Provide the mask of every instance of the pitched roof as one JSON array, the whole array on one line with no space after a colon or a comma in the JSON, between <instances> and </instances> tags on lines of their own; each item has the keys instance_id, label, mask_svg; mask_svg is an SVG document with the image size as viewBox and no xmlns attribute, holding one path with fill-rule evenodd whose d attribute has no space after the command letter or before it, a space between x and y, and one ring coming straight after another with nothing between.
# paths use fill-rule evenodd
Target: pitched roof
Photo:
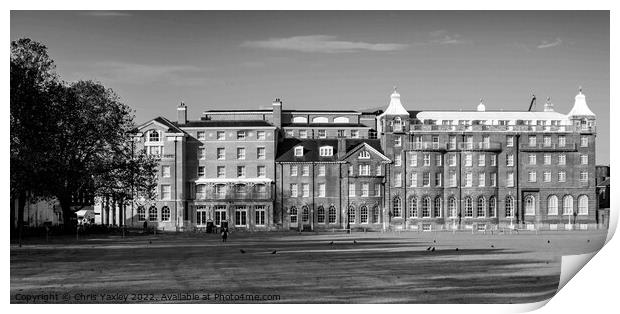
<instances>
[{"instance_id":1,"label":"pitched roof","mask_svg":"<svg viewBox=\"0 0 620 314\"><path fill-rule=\"evenodd\" d=\"M153 122L159 123L159 124L163 125L169 129L165 130L168 132L182 133L186 133L175 125L177 124L175 123L174 123L167 119L163 117L159 116L142 124L134 129L133 131L137 132L140 129Z\"/></svg>"},{"instance_id":2,"label":"pitched roof","mask_svg":"<svg viewBox=\"0 0 620 314\"><path fill-rule=\"evenodd\" d=\"M288 138L278 144L278 149L276 157L276 162L334 162L340 160L338 157L338 139L304 139ZM374 139L345 139L345 152L347 153L354 150L359 146L365 143L382 154L384 153L381 149L380 140ZM319 149L323 146L333 146L333 156L319 156ZM294 148L298 146L304 147L304 151L303 156L294 156Z\"/></svg>"},{"instance_id":3,"label":"pitched roof","mask_svg":"<svg viewBox=\"0 0 620 314\"><path fill-rule=\"evenodd\" d=\"M175 125L182 128L185 127L204 127L206 128L213 127L269 127L274 126L267 121L261 120L201 120L199 121L188 121L186 124L180 125L176 122Z\"/></svg>"}]
</instances>

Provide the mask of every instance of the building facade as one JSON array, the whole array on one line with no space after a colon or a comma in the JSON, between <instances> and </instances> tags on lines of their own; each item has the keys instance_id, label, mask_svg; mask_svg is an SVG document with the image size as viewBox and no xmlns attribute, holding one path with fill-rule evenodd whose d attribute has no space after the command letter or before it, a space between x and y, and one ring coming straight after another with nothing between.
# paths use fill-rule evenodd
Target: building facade
<instances>
[{"instance_id":1,"label":"building facade","mask_svg":"<svg viewBox=\"0 0 620 314\"><path fill-rule=\"evenodd\" d=\"M410 111L405 109L397 92L393 91L387 109L371 112L344 110L285 110L279 98L274 101L271 109L251 110L206 110L199 121L187 121L187 106L180 104L176 123L160 116L140 126L135 137L135 147L160 158L158 201L137 201L126 216L128 225L142 225L145 221L163 230L191 230L203 228L210 222L219 227L224 221L232 228L243 230L280 230L383 229L428 230L457 229L487 230L502 227L544 230L587 229L597 228L595 166L596 120L580 90L568 115L556 112L548 99L542 111L490 111L482 101L474 111Z\"/></svg>"}]
</instances>

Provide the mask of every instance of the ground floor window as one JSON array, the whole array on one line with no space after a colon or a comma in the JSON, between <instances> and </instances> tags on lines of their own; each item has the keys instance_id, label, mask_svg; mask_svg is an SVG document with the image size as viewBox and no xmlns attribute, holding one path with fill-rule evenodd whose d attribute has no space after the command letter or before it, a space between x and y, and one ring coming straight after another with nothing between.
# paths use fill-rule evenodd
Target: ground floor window
<instances>
[{"instance_id":1,"label":"ground floor window","mask_svg":"<svg viewBox=\"0 0 620 314\"><path fill-rule=\"evenodd\" d=\"M514 200L511 196L507 196L506 199L505 205L506 217L513 217L514 215Z\"/></svg>"},{"instance_id":2,"label":"ground floor window","mask_svg":"<svg viewBox=\"0 0 620 314\"><path fill-rule=\"evenodd\" d=\"M455 198L453 197L452 196L449 200L449 214L451 218L457 217L457 203Z\"/></svg>"},{"instance_id":3,"label":"ground floor window","mask_svg":"<svg viewBox=\"0 0 620 314\"><path fill-rule=\"evenodd\" d=\"M164 206L162 209L161 218L162 221L170 221L171 214L170 209L168 206Z\"/></svg>"},{"instance_id":4,"label":"ground floor window","mask_svg":"<svg viewBox=\"0 0 620 314\"><path fill-rule=\"evenodd\" d=\"M375 223L379 223L379 212L380 210L378 206L375 206L373 209L373 215L372 222Z\"/></svg>"},{"instance_id":5,"label":"ground floor window","mask_svg":"<svg viewBox=\"0 0 620 314\"><path fill-rule=\"evenodd\" d=\"M290 222L293 223L297 223L298 213L297 208L294 206L293 205L290 209Z\"/></svg>"},{"instance_id":6,"label":"ground floor window","mask_svg":"<svg viewBox=\"0 0 620 314\"><path fill-rule=\"evenodd\" d=\"M237 206L235 209L235 226L247 226L247 207L245 206Z\"/></svg>"},{"instance_id":7,"label":"ground floor window","mask_svg":"<svg viewBox=\"0 0 620 314\"><path fill-rule=\"evenodd\" d=\"M317 210L317 222L320 223L325 223L325 210L323 206L319 206Z\"/></svg>"},{"instance_id":8,"label":"ground floor window","mask_svg":"<svg viewBox=\"0 0 620 314\"><path fill-rule=\"evenodd\" d=\"M486 206L485 202L486 202L484 197L482 196L480 196L477 201L477 217L485 217L485 210Z\"/></svg>"},{"instance_id":9,"label":"ground floor window","mask_svg":"<svg viewBox=\"0 0 620 314\"><path fill-rule=\"evenodd\" d=\"M497 205L496 198L493 196L489 198L489 217L493 217L492 218L496 216L496 211Z\"/></svg>"},{"instance_id":10,"label":"ground floor window","mask_svg":"<svg viewBox=\"0 0 620 314\"><path fill-rule=\"evenodd\" d=\"M348 215L348 221L350 224L354 224L355 223L356 211L354 206L350 206L349 208Z\"/></svg>"},{"instance_id":11,"label":"ground floor window","mask_svg":"<svg viewBox=\"0 0 620 314\"><path fill-rule=\"evenodd\" d=\"M139 206L137 209L137 215L138 221L145 221L145 208L143 206Z\"/></svg>"},{"instance_id":12,"label":"ground floor window","mask_svg":"<svg viewBox=\"0 0 620 314\"><path fill-rule=\"evenodd\" d=\"M473 217L473 202L471 198L472 197L466 197L465 200L465 217Z\"/></svg>"},{"instance_id":13,"label":"ground floor window","mask_svg":"<svg viewBox=\"0 0 620 314\"><path fill-rule=\"evenodd\" d=\"M441 199L439 196L435 198L434 203L434 207L433 212L434 210L433 216L436 217L441 217L442 205Z\"/></svg>"},{"instance_id":14,"label":"ground floor window","mask_svg":"<svg viewBox=\"0 0 620 314\"><path fill-rule=\"evenodd\" d=\"M303 206L302 209L302 222L305 223L309 222L309 210L308 206Z\"/></svg>"},{"instance_id":15,"label":"ground floor window","mask_svg":"<svg viewBox=\"0 0 620 314\"><path fill-rule=\"evenodd\" d=\"M226 220L227 218L226 209L226 205L215 205L214 207L215 221L215 225L219 227L220 225L221 227L221 222Z\"/></svg>"},{"instance_id":16,"label":"ground floor window","mask_svg":"<svg viewBox=\"0 0 620 314\"><path fill-rule=\"evenodd\" d=\"M328 212L328 222L331 224L336 223L336 210L334 206L330 206Z\"/></svg>"},{"instance_id":17,"label":"ground floor window","mask_svg":"<svg viewBox=\"0 0 620 314\"><path fill-rule=\"evenodd\" d=\"M366 206L362 206L360 209L360 222L363 223L368 223L368 209Z\"/></svg>"},{"instance_id":18,"label":"ground floor window","mask_svg":"<svg viewBox=\"0 0 620 314\"><path fill-rule=\"evenodd\" d=\"M196 225L199 226L206 226L207 220L207 210L206 205L196 205Z\"/></svg>"},{"instance_id":19,"label":"ground floor window","mask_svg":"<svg viewBox=\"0 0 620 314\"><path fill-rule=\"evenodd\" d=\"M578 214L581 215L587 215L588 213L588 197L585 195L580 195L578 199Z\"/></svg>"},{"instance_id":20,"label":"ground floor window","mask_svg":"<svg viewBox=\"0 0 620 314\"><path fill-rule=\"evenodd\" d=\"M255 224L258 226L264 226L265 224L265 218L266 214L265 207L264 205L259 205L255 206Z\"/></svg>"},{"instance_id":21,"label":"ground floor window","mask_svg":"<svg viewBox=\"0 0 620 314\"><path fill-rule=\"evenodd\" d=\"M151 206L149 209L148 213L149 217L148 217L151 222L157 221L157 208L155 206Z\"/></svg>"},{"instance_id":22,"label":"ground floor window","mask_svg":"<svg viewBox=\"0 0 620 314\"><path fill-rule=\"evenodd\" d=\"M563 214L566 215L572 215L573 211L573 197L570 195L566 195L563 199Z\"/></svg>"},{"instance_id":23,"label":"ground floor window","mask_svg":"<svg viewBox=\"0 0 620 314\"><path fill-rule=\"evenodd\" d=\"M402 207L401 200L399 197L395 197L393 203L393 216L396 217L401 217L401 209Z\"/></svg>"},{"instance_id":24,"label":"ground floor window","mask_svg":"<svg viewBox=\"0 0 620 314\"><path fill-rule=\"evenodd\" d=\"M417 200L414 196L414 198L411 198L409 204L409 216L413 218L416 218L418 215Z\"/></svg>"}]
</instances>

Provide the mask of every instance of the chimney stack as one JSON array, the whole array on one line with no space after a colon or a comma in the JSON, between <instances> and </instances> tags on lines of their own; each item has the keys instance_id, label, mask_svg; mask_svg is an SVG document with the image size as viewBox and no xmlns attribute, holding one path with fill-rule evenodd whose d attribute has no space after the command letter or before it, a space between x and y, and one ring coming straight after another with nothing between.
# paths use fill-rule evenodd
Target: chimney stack
<instances>
[{"instance_id":1,"label":"chimney stack","mask_svg":"<svg viewBox=\"0 0 620 314\"><path fill-rule=\"evenodd\" d=\"M177 109L177 121L179 125L185 125L187 122L187 108L183 101L181 102Z\"/></svg>"},{"instance_id":2,"label":"chimney stack","mask_svg":"<svg viewBox=\"0 0 620 314\"><path fill-rule=\"evenodd\" d=\"M277 129L281 129L282 125L282 101L278 98L277 98L273 101L272 105L273 115L273 123L274 125Z\"/></svg>"},{"instance_id":3,"label":"chimney stack","mask_svg":"<svg viewBox=\"0 0 620 314\"><path fill-rule=\"evenodd\" d=\"M337 154L338 158L339 159L343 158L346 154L346 138L339 137L338 140Z\"/></svg>"}]
</instances>

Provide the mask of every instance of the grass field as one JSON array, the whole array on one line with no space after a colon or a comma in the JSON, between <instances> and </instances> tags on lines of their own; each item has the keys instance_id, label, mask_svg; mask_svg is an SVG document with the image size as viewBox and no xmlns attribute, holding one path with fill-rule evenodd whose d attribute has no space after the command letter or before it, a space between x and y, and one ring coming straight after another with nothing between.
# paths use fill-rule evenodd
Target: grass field
<instances>
[{"instance_id":1,"label":"grass field","mask_svg":"<svg viewBox=\"0 0 620 314\"><path fill-rule=\"evenodd\" d=\"M561 256L596 251L602 247L606 234L603 230L586 232L563 232L507 234L480 234L443 232L363 233L344 234L334 233L232 233L227 243L222 243L217 235L189 234L134 235L123 238L119 236L90 236L77 241L71 237L56 237L47 242L43 239L26 239L24 247L12 245L10 254L11 302L91 303L158 302L241 303L267 302L304 303L522 303L544 300L555 294L559 281Z\"/></svg>"}]
</instances>

